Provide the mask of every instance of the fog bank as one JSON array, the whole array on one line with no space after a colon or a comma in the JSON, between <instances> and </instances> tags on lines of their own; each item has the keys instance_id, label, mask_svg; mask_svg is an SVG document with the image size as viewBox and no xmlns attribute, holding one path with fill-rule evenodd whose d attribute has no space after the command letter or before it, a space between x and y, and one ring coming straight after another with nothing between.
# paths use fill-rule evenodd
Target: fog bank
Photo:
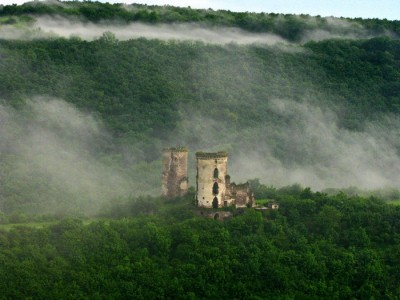
<instances>
[{"instance_id":1,"label":"fog bank","mask_svg":"<svg viewBox=\"0 0 400 300\"><path fill-rule=\"evenodd\" d=\"M133 182L121 168L104 159L108 155L112 157L112 153L104 154L113 142L112 138L98 120L89 114L81 112L71 104L59 99L36 98L28 101L25 107L21 110L17 110L4 106L0 106L0 133L2 137L0 144L0 152L2 156L2 170L0 180L0 188L3 199L2 207L19 207L42 213L71 213L94 214L103 205L120 196L147 194L152 192L150 187L139 189L140 183ZM31 203L38 207L30 207Z\"/></svg>"},{"instance_id":2,"label":"fog bank","mask_svg":"<svg viewBox=\"0 0 400 300\"><path fill-rule=\"evenodd\" d=\"M83 22L77 19L69 19L62 17L49 17L44 16L37 18L33 26L28 27L9 25L4 25L0 26L0 38L4 39L21 40L29 40L43 38L65 37L63 38L77 37L89 41L100 38L104 32L112 32L118 40L125 40L141 38L156 39L167 41L171 40L186 41L200 41L206 43L223 45L228 43L247 44L262 44L266 45L287 44L292 44L276 34L268 33L251 33L235 27L224 27L220 26L212 28L204 25L193 23L158 24L154 25L136 22L127 24L115 22L107 23L99 23ZM326 18L326 21L321 28L313 17L305 20L298 17L300 22L306 22L310 28L316 28L303 31L303 35L300 39L300 43L304 43L312 40L318 41L335 38L355 39L360 38L369 38L374 36L364 29L361 25L344 20L332 18ZM275 20L275 27L284 26L285 21L282 17Z\"/></svg>"},{"instance_id":3,"label":"fog bank","mask_svg":"<svg viewBox=\"0 0 400 300\"><path fill-rule=\"evenodd\" d=\"M218 44L236 43L239 44L250 44L257 43L271 45L279 43L287 43L284 39L276 35L265 33L250 33L238 28L219 27L211 29L197 24L164 24L152 25L141 23L119 24L107 24L103 23L97 24L89 22L84 22L58 17L39 17L32 28L28 29L21 29L10 26L0 26L0 38L9 39L19 39L28 40L40 38L62 37L67 38L74 37L78 37L85 40L92 40L97 39L102 36L104 32L112 32L118 40L125 40L141 38L154 39L158 39L166 41L170 40L189 41L201 41L205 43Z\"/></svg>"},{"instance_id":4,"label":"fog bank","mask_svg":"<svg viewBox=\"0 0 400 300\"><path fill-rule=\"evenodd\" d=\"M327 108L321 108L310 102L297 102L293 100L281 99L268 101L268 113L274 115L277 122L267 122L256 127L236 130L217 120L194 113L183 123L194 138L188 138L181 143L188 144L191 149L210 151L226 150L230 151L229 164L229 172L235 182L244 182L249 179L258 178L265 184L279 186L284 186L297 183L318 190L329 188L342 188L352 186L368 190L390 186L395 187L400 186L400 157L399 153L400 145L399 133L400 129L400 121L393 116L382 116L381 122L369 122L362 131L353 131L339 126L338 117L334 112Z\"/></svg>"}]
</instances>

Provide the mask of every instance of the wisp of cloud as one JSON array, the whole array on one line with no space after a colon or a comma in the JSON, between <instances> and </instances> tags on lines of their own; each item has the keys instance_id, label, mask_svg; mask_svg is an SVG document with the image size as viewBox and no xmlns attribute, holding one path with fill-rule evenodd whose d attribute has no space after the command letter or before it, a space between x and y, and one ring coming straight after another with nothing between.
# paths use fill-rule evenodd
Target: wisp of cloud
<instances>
[{"instance_id":1,"label":"wisp of cloud","mask_svg":"<svg viewBox=\"0 0 400 300\"><path fill-rule=\"evenodd\" d=\"M34 98L28 101L24 109L18 110L5 106L0 106L0 133L2 137L0 144L0 151L4 163L1 176L2 206L10 205L14 208L19 205L21 209L44 213L77 213L93 215L105 204L120 196L147 194L151 193L151 188L147 187L140 188L141 183L135 182L116 164L110 163L102 158L108 155L112 157L112 153L104 154L107 145L113 143L112 138L98 120L89 114L81 112L71 104L59 99ZM13 203L3 203L12 200Z\"/></svg>"}]
</instances>

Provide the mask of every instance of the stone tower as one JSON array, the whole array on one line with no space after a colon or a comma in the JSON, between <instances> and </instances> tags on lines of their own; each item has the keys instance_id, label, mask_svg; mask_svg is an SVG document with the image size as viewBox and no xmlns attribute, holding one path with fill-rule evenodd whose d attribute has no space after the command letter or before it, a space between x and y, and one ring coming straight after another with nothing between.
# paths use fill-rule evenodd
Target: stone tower
<instances>
[{"instance_id":1,"label":"stone tower","mask_svg":"<svg viewBox=\"0 0 400 300\"><path fill-rule=\"evenodd\" d=\"M178 148L169 148L163 150L163 162L162 185L162 195L169 198L173 198L183 196L187 193L188 189L188 152L186 148L180 147Z\"/></svg>"},{"instance_id":2,"label":"stone tower","mask_svg":"<svg viewBox=\"0 0 400 300\"><path fill-rule=\"evenodd\" d=\"M228 156L226 152L209 153L201 152L197 152L196 155L196 203L198 207L214 208L226 206L231 204L226 202L229 200L225 197L226 193L226 185L225 180L228 179L227 174L227 168Z\"/></svg>"}]
</instances>

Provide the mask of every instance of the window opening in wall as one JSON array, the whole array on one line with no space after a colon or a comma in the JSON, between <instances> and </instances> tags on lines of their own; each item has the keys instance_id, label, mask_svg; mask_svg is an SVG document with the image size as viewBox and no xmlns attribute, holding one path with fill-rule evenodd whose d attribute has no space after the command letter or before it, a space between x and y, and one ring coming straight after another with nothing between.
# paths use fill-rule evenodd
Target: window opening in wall
<instances>
[{"instance_id":1,"label":"window opening in wall","mask_svg":"<svg viewBox=\"0 0 400 300\"><path fill-rule=\"evenodd\" d=\"M217 195L219 191L219 187L217 182L214 182L212 190L213 195Z\"/></svg>"},{"instance_id":2,"label":"window opening in wall","mask_svg":"<svg viewBox=\"0 0 400 300\"><path fill-rule=\"evenodd\" d=\"M219 177L219 171L216 167L214 170L213 178L215 179Z\"/></svg>"},{"instance_id":3,"label":"window opening in wall","mask_svg":"<svg viewBox=\"0 0 400 300\"><path fill-rule=\"evenodd\" d=\"M218 208L218 198L216 197L214 197L212 204L212 205L214 209Z\"/></svg>"}]
</instances>

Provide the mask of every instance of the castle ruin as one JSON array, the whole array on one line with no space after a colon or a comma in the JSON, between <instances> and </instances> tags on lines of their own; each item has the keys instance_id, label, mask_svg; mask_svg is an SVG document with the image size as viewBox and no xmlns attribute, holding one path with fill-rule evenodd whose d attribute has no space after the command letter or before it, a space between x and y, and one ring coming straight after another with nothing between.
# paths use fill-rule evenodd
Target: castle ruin
<instances>
[{"instance_id":1,"label":"castle ruin","mask_svg":"<svg viewBox=\"0 0 400 300\"><path fill-rule=\"evenodd\" d=\"M224 206L230 206L229 200L225 198L226 190L226 185L225 181L227 178L227 166L228 156L226 152L209 153L197 152L196 155L196 202L197 206L201 207L216 208Z\"/></svg>"},{"instance_id":2,"label":"castle ruin","mask_svg":"<svg viewBox=\"0 0 400 300\"><path fill-rule=\"evenodd\" d=\"M237 207L252 207L254 204L254 196L251 191L248 183L237 185L235 183L231 183L230 177L227 172L228 162L228 154L224 152L208 153L202 152L196 152L196 204L198 207L213 208L217 208L226 207L234 205Z\"/></svg>"},{"instance_id":3,"label":"castle ruin","mask_svg":"<svg viewBox=\"0 0 400 300\"><path fill-rule=\"evenodd\" d=\"M175 148L168 148L163 150L163 162L162 185L162 196L169 198L173 198L186 195L188 190L188 152L186 148L180 147Z\"/></svg>"},{"instance_id":4,"label":"castle ruin","mask_svg":"<svg viewBox=\"0 0 400 300\"><path fill-rule=\"evenodd\" d=\"M232 206L241 207L251 207L255 205L254 195L250 189L249 183L239 184L231 183L231 179L228 173L228 156L227 152L217 152L213 153L197 152L196 155L196 197L195 195L196 206L206 208L219 208ZM188 190L188 152L186 148L180 147L176 148L168 148L163 150L162 196L169 198L173 198L186 195Z\"/></svg>"}]
</instances>

